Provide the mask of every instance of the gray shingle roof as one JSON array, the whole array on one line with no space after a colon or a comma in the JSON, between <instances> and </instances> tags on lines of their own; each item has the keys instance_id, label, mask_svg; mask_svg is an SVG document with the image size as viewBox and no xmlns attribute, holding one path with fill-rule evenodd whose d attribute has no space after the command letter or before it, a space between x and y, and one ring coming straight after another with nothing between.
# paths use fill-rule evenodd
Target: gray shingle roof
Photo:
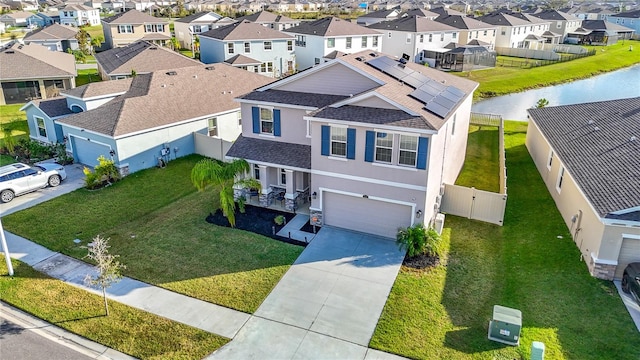
<instances>
[{"instance_id":1,"label":"gray shingle roof","mask_svg":"<svg viewBox=\"0 0 640 360\"><path fill-rule=\"evenodd\" d=\"M495 26L469 17L457 15L447 15L445 16L441 16L435 19L435 21L460 29L467 29L471 30L476 29L484 29L495 28Z\"/></svg>"},{"instance_id":2,"label":"gray shingle roof","mask_svg":"<svg viewBox=\"0 0 640 360\"><path fill-rule=\"evenodd\" d=\"M47 47L33 43L26 45L22 45L16 42L13 45L0 49L0 80L25 79L58 78L70 78L76 76L76 72L75 59L73 55L61 52L50 51Z\"/></svg>"},{"instance_id":3,"label":"gray shingle roof","mask_svg":"<svg viewBox=\"0 0 640 360\"><path fill-rule=\"evenodd\" d=\"M197 61L186 57L180 54L163 47L141 40L123 47L113 48L95 55L96 60L107 75L118 74L130 74L132 69L139 73L191 66L201 64Z\"/></svg>"},{"instance_id":4,"label":"gray shingle roof","mask_svg":"<svg viewBox=\"0 0 640 360\"><path fill-rule=\"evenodd\" d=\"M226 156L236 158L242 158L251 161L276 164L284 166L306 169L311 169L311 146L253 138L240 135L227 152Z\"/></svg>"},{"instance_id":5,"label":"gray shingle roof","mask_svg":"<svg viewBox=\"0 0 640 360\"><path fill-rule=\"evenodd\" d=\"M35 100L31 102L39 108L46 114L51 118L70 114L74 113L68 108L66 98L61 96L53 98L41 100Z\"/></svg>"},{"instance_id":6,"label":"gray shingle roof","mask_svg":"<svg viewBox=\"0 0 640 360\"><path fill-rule=\"evenodd\" d=\"M257 40L280 39L291 39L294 37L292 36L281 32L247 20L241 22L237 22L201 33L199 37L207 37L222 40Z\"/></svg>"},{"instance_id":7,"label":"gray shingle roof","mask_svg":"<svg viewBox=\"0 0 640 360\"><path fill-rule=\"evenodd\" d=\"M182 18L176 19L175 22L188 23L199 20L199 18L200 18L206 15L210 14L214 17L218 18L218 19L222 18L222 16L216 13L215 13L208 11L202 11L204 12L199 12Z\"/></svg>"},{"instance_id":8,"label":"gray shingle roof","mask_svg":"<svg viewBox=\"0 0 640 360\"><path fill-rule=\"evenodd\" d=\"M331 17L326 17L310 22L303 22L299 25L286 30L285 31L289 33L312 35L323 36L321 37L342 36L375 35L379 35L379 32L339 18Z\"/></svg>"},{"instance_id":9,"label":"gray shingle roof","mask_svg":"<svg viewBox=\"0 0 640 360\"><path fill-rule=\"evenodd\" d=\"M94 82L77 87L73 89L66 89L61 91L61 94L84 99L98 96L102 96L123 93L129 91L131 84L132 78L128 78L115 81L106 81Z\"/></svg>"},{"instance_id":10,"label":"gray shingle roof","mask_svg":"<svg viewBox=\"0 0 640 360\"><path fill-rule=\"evenodd\" d=\"M74 39L79 30L75 28L65 25L57 24L57 23L45 27L35 31L28 34L24 37L24 41L49 40L61 40Z\"/></svg>"},{"instance_id":11,"label":"gray shingle roof","mask_svg":"<svg viewBox=\"0 0 640 360\"><path fill-rule=\"evenodd\" d=\"M377 108L357 106L347 106L336 107L326 107L317 111L310 113L309 116L326 119L349 121L379 125L385 125L401 127L415 128L433 130L433 129L423 117L411 115L401 110Z\"/></svg>"},{"instance_id":12,"label":"gray shingle roof","mask_svg":"<svg viewBox=\"0 0 640 360\"><path fill-rule=\"evenodd\" d=\"M103 22L110 24L134 24L157 23L169 23L167 19L157 18L152 16L134 9L130 9L122 13L117 14L113 16L102 19Z\"/></svg>"},{"instance_id":13,"label":"gray shingle roof","mask_svg":"<svg viewBox=\"0 0 640 360\"><path fill-rule=\"evenodd\" d=\"M557 10L549 9L541 12L532 14L532 15L541 19L548 20L562 21L567 20L581 20L574 15L568 14Z\"/></svg>"},{"instance_id":14,"label":"gray shingle roof","mask_svg":"<svg viewBox=\"0 0 640 360\"><path fill-rule=\"evenodd\" d=\"M545 108L528 110L533 121L544 135L559 158L600 216L607 217L609 213L640 206L640 97L634 98Z\"/></svg>"},{"instance_id":15,"label":"gray shingle roof","mask_svg":"<svg viewBox=\"0 0 640 360\"><path fill-rule=\"evenodd\" d=\"M415 15L411 16L403 17L397 19L369 25L368 27L373 29L398 31L409 32L419 32L442 31L453 31L458 29L446 24Z\"/></svg>"},{"instance_id":16,"label":"gray shingle roof","mask_svg":"<svg viewBox=\"0 0 640 360\"><path fill-rule=\"evenodd\" d=\"M295 23L300 21L298 20L294 20L288 17L282 15L278 15L267 11L262 11L255 13L241 17L237 19L239 21L248 20L252 22L259 23Z\"/></svg>"},{"instance_id":17,"label":"gray shingle roof","mask_svg":"<svg viewBox=\"0 0 640 360\"><path fill-rule=\"evenodd\" d=\"M254 65L260 65L262 61L259 61L241 54L238 54L228 59L224 62L235 66Z\"/></svg>"},{"instance_id":18,"label":"gray shingle roof","mask_svg":"<svg viewBox=\"0 0 640 360\"><path fill-rule=\"evenodd\" d=\"M241 97L242 99L278 103L295 105L300 106L306 106L320 108L347 98L347 96L308 93L270 89L265 91L254 91Z\"/></svg>"}]
</instances>

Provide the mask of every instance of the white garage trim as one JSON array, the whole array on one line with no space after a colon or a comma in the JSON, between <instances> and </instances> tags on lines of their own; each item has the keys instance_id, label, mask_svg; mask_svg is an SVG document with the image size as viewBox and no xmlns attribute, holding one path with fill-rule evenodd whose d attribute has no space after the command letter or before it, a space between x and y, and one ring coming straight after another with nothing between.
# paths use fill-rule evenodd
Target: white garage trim
<instances>
[{"instance_id":1,"label":"white garage trim","mask_svg":"<svg viewBox=\"0 0 640 360\"><path fill-rule=\"evenodd\" d=\"M640 261L640 236L632 235L623 235L621 246L619 254L617 267L614 275L614 279L621 279L625 268L628 264L632 262L636 262Z\"/></svg>"},{"instance_id":2,"label":"white garage trim","mask_svg":"<svg viewBox=\"0 0 640 360\"><path fill-rule=\"evenodd\" d=\"M311 170L312 174L344 179L381 185L390 186L412 190L423 191L427 191L427 187L409 184L376 179L365 177L349 175L344 174L325 171L317 170Z\"/></svg>"},{"instance_id":3,"label":"white garage trim","mask_svg":"<svg viewBox=\"0 0 640 360\"><path fill-rule=\"evenodd\" d=\"M98 141L88 138L72 134L68 134L69 138L75 138L86 141L89 141L96 144L108 147L110 151L114 149L109 144ZM69 147L72 153L74 152L73 143L74 142L69 141Z\"/></svg>"}]
</instances>

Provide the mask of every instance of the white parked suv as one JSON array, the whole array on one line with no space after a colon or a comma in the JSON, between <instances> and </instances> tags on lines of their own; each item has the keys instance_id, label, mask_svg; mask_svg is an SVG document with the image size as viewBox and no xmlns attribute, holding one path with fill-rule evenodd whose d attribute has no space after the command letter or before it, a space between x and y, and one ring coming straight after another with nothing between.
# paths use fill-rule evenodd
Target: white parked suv
<instances>
[{"instance_id":1,"label":"white parked suv","mask_svg":"<svg viewBox=\"0 0 640 360\"><path fill-rule=\"evenodd\" d=\"M11 201L17 196L49 186L54 187L59 185L67 176L63 166L56 163L44 163L32 166L21 163L16 163L0 167L0 202L7 203Z\"/></svg>"}]
</instances>

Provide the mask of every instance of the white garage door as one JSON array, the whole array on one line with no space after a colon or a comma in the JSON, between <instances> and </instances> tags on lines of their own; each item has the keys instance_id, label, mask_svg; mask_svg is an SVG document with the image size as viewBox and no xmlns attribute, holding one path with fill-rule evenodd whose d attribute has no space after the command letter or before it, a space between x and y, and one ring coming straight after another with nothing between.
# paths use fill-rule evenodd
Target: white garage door
<instances>
[{"instance_id":1,"label":"white garage door","mask_svg":"<svg viewBox=\"0 0 640 360\"><path fill-rule=\"evenodd\" d=\"M411 218L412 208L409 206L364 198L328 192L323 192L323 211L324 223L328 225L377 235L391 238L395 238L399 227L407 227L411 225Z\"/></svg>"},{"instance_id":2,"label":"white garage door","mask_svg":"<svg viewBox=\"0 0 640 360\"><path fill-rule=\"evenodd\" d=\"M640 262L640 239L623 238L623 240L618 260L618 265L614 277L616 279L621 279L625 268L629 263L634 262Z\"/></svg>"},{"instance_id":3,"label":"white garage door","mask_svg":"<svg viewBox=\"0 0 640 360\"><path fill-rule=\"evenodd\" d=\"M73 147L74 155L78 162L85 165L90 166L91 168L95 167L98 163L98 157L101 155L110 160L109 147L98 143L75 137L72 137L73 141Z\"/></svg>"}]
</instances>

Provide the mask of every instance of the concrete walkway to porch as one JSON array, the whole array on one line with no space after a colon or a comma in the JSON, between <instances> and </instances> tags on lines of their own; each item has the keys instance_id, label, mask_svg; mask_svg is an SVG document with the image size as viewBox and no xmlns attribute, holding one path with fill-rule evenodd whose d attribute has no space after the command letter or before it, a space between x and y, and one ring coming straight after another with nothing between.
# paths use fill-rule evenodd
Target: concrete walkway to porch
<instances>
[{"instance_id":1,"label":"concrete walkway to porch","mask_svg":"<svg viewBox=\"0 0 640 360\"><path fill-rule=\"evenodd\" d=\"M297 214L294 218L285 225L277 234L279 236L290 238L294 240L300 241L308 243L314 239L317 234L306 232L300 230L310 219L309 215L303 214ZM320 228L317 229L320 230Z\"/></svg>"},{"instance_id":2,"label":"concrete walkway to porch","mask_svg":"<svg viewBox=\"0 0 640 360\"><path fill-rule=\"evenodd\" d=\"M400 251L393 240L324 226L318 233L251 318L238 333L234 340L212 354L209 359L402 359L398 356L367 348L404 257L404 251Z\"/></svg>"}]
</instances>

